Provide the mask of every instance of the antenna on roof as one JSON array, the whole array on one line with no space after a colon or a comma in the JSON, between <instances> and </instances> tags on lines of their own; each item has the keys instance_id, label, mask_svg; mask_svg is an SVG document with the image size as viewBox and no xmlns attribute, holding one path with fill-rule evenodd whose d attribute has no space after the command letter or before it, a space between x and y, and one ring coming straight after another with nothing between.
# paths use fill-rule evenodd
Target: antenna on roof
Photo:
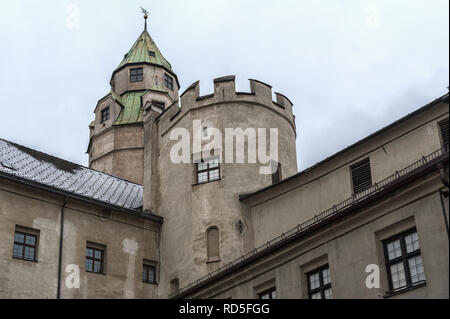
<instances>
[{"instance_id":1,"label":"antenna on roof","mask_svg":"<svg viewBox=\"0 0 450 319\"><path fill-rule=\"evenodd\" d=\"M144 12L145 26L145 30L147 30L147 21L149 12L145 9L141 7L140 8L142 12L143 14Z\"/></svg>"}]
</instances>

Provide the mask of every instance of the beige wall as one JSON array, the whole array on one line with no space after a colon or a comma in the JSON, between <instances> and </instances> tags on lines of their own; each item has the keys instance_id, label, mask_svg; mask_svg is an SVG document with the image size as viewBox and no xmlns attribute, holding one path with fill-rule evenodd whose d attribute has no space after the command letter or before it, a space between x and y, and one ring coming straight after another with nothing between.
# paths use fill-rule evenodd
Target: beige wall
<instances>
[{"instance_id":1,"label":"beige wall","mask_svg":"<svg viewBox=\"0 0 450 319\"><path fill-rule=\"evenodd\" d=\"M137 124L117 126L113 126L93 137L93 142L90 151L90 168L119 177L132 182L143 185L143 132L142 123Z\"/></svg>"},{"instance_id":2,"label":"beige wall","mask_svg":"<svg viewBox=\"0 0 450 319\"><path fill-rule=\"evenodd\" d=\"M159 262L159 226L153 222L115 212L101 212L101 208L70 200L65 210L64 236L62 298L156 298L157 286L142 283L143 259ZM16 184L0 180L0 298L56 298L59 248L60 214L63 198ZM12 254L14 235L16 225L40 230L37 263L13 259ZM106 245L106 275L91 274L84 271L86 241ZM80 289L68 289L65 284L66 276L65 269L68 264L78 265L80 272Z\"/></svg>"}]
</instances>

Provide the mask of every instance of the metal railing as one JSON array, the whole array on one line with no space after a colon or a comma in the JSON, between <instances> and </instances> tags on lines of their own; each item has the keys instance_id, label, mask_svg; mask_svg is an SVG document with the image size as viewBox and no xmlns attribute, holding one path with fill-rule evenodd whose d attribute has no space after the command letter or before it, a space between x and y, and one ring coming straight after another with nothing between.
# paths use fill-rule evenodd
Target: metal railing
<instances>
[{"instance_id":1,"label":"metal railing","mask_svg":"<svg viewBox=\"0 0 450 319\"><path fill-rule=\"evenodd\" d=\"M386 178L381 181L374 184L369 188L341 202L329 209L321 213L283 234L269 241L265 244L244 255L237 259L182 288L176 292L169 295L169 298L173 298L194 287L208 280L222 272L261 252L275 245L287 240L296 235L338 214L344 210L356 204L381 191L402 177L420 168L438 158L447 154L449 150L448 147L444 147L424 157L420 160L414 163Z\"/></svg>"}]
</instances>

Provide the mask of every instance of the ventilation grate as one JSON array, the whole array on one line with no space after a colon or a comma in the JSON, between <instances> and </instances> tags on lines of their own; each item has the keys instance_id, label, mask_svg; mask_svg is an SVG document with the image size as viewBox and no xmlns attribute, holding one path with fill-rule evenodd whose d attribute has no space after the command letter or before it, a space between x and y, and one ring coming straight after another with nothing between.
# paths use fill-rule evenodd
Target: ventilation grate
<instances>
[{"instance_id":1,"label":"ventilation grate","mask_svg":"<svg viewBox=\"0 0 450 319\"><path fill-rule=\"evenodd\" d=\"M447 119L447 121L440 124L441 135L442 137L443 147L448 149L449 147L449 122Z\"/></svg>"},{"instance_id":2,"label":"ventilation grate","mask_svg":"<svg viewBox=\"0 0 450 319\"><path fill-rule=\"evenodd\" d=\"M372 185L372 180L370 164L370 160L365 160L364 162L360 163L353 167L352 168L352 177L354 194L360 193L361 192L371 187Z\"/></svg>"}]
</instances>

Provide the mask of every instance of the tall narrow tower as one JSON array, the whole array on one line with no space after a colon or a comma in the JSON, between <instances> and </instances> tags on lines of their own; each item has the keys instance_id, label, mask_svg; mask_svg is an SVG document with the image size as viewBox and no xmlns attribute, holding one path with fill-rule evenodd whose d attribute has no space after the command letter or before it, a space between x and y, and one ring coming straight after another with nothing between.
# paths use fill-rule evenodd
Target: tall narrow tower
<instances>
[{"instance_id":1,"label":"tall narrow tower","mask_svg":"<svg viewBox=\"0 0 450 319\"><path fill-rule=\"evenodd\" d=\"M89 159L89 167L143 185L144 157L143 100L144 95L153 102L154 106L163 110L178 99L179 84L177 76L173 71L171 65L164 57L147 31L147 24L145 19L145 28L117 68L113 72L110 83L111 91L99 101L95 109L95 119L90 125L90 141L88 149Z\"/></svg>"}]
</instances>

